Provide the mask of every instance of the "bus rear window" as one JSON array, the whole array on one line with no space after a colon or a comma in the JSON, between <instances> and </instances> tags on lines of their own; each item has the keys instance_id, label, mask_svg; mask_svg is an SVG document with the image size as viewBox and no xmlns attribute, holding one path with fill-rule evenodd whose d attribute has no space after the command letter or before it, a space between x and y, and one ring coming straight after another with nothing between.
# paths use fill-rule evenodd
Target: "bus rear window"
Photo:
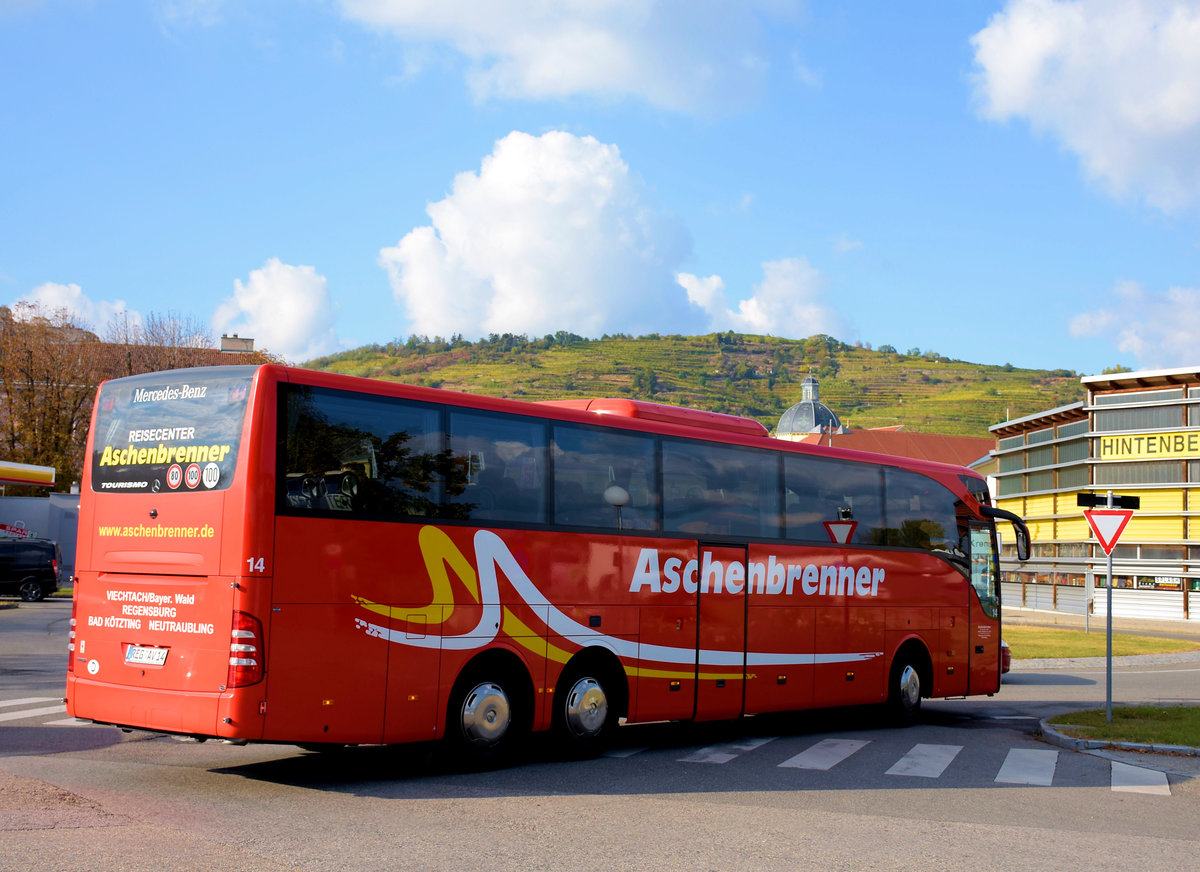
<instances>
[{"instance_id":1,"label":"bus rear window","mask_svg":"<svg viewBox=\"0 0 1200 872\"><path fill-rule=\"evenodd\" d=\"M93 441L91 487L96 492L152 493L218 490L229 486L235 469L248 396L255 369L251 367L216 367L163 373L153 373L109 381L100 388Z\"/></svg>"}]
</instances>

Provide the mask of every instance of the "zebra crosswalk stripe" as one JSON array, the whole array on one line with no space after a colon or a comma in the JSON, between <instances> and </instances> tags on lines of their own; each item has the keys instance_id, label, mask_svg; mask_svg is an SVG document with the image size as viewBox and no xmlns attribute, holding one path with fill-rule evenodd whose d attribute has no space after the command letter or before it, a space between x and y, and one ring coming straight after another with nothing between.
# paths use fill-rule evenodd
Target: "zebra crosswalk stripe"
<instances>
[{"instance_id":1,"label":"zebra crosswalk stripe","mask_svg":"<svg viewBox=\"0 0 1200 872\"><path fill-rule=\"evenodd\" d=\"M19 720L53 714L59 714L66 711L66 705L60 704L50 707L20 711L11 711L0 714L0 722Z\"/></svg>"},{"instance_id":2,"label":"zebra crosswalk stripe","mask_svg":"<svg viewBox=\"0 0 1200 872\"><path fill-rule=\"evenodd\" d=\"M867 745L870 741L845 739L825 739L798 754L779 764L779 768L794 768L821 771L827 771Z\"/></svg>"},{"instance_id":3,"label":"zebra crosswalk stripe","mask_svg":"<svg viewBox=\"0 0 1200 872\"><path fill-rule=\"evenodd\" d=\"M726 763L738 757L742 753L753 750L774 740L775 737L741 740L708 747L700 749L687 757L681 758L680 762L718 764Z\"/></svg>"},{"instance_id":4,"label":"zebra crosswalk stripe","mask_svg":"<svg viewBox=\"0 0 1200 872\"><path fill-rule=\"evenodd\" d=\"M1008 754L999 772L994 780L998 783L1038 786L1051 786L1058 759L1058 751L1043 750L1011 749Z\"/></svg>"},{"instance_id":5,"label":"zebra crosswalk stripe","mask_svg":"<svg viewBox=\"0 0 1200 872\"><path fill-rule=\"evenodd\" d=\"M50 697L35 697L33 698L25 698L9 700L0 700L0 708L11 707L46 702L51 702L58 701L58 698Z\"/></svg>"},{"instance_id":6,"label":"zebra crosswalk stripe","mask_svg":"<svg viewBox=\"0 0 1200 872\"><path fill-rule=\"evenodd\" d=\"M1165 773L1117 761L1111 761L1111 790L1115 792L1124 792L1157 795L1171 795L1169 782Z\"/></svg>"},{"instance_id":7,"label":"zebra crosswalk stripe","mask_svg":"<svg viewBox=\"0 0 1200 872\"><path fill-rule=\"evenodd\" d=\"M884 774L934 778L939 778L962 749L962 745L917 744Z\"/></svg>"}]
</instances>

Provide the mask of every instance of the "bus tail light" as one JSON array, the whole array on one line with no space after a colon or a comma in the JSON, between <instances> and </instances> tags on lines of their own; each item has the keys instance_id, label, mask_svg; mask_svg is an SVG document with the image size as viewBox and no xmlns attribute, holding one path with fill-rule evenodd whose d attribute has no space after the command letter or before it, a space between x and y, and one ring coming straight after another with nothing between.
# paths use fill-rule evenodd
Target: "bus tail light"
<instances>
[{"instance_id":1,"label":"bus tail light","mask_svg":"<svg viewBox=\"0 0 1200 872\"><path fill-rule=\"evenodd\" d=\"M229 689L251 685L261 681L264 675L263 631L261 622L251 615L240 611L234 611L233 617L228 675L226 685Z\"/></svg>"},{"instance_id":2,"label":"bus tail light","mask_svg":"<svg viewBox=\"0 0 1200 872\"><path fill-rule=\"evenodd\" d=\"M69 621L68 642L68 673L73 673L75 669L76 635L76 624L77 602L73 601L71 617Z\"/></svg>"}]
</instances>

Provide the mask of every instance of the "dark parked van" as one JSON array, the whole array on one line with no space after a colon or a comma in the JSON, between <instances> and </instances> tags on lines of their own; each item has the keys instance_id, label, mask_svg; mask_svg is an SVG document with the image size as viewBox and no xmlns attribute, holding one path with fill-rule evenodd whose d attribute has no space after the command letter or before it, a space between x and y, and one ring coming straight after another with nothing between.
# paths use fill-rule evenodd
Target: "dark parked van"
<instances>
[{"instance_id":1,"label":"dark parked van","mask_svg":"<svg viewBox=\"0 0 1200 872\"><path fill-rule=\"evenodd\" d=\"M27 602L38 601L58 589L61 555L57 542L51 540L27 538L7 538L0 538L0 594L17 595Z\"/></svg>"}]
</instances>

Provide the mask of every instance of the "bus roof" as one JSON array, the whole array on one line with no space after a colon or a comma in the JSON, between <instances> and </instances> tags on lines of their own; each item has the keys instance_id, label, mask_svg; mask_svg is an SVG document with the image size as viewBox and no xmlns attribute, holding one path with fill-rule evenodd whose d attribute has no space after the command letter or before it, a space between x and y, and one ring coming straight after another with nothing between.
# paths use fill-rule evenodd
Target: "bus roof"
<instances>
[{"instance_id":1,"label":"bus roof","mask_svg":"<svg viewBox=\"0 0 1200 872\"><path fill-rule=\"evenodd\" d=\"M617 398L594 398L578 400L542 401L538 404L589 412L679 425L711 431L727 432L745 436L767 437L770 432L759 422L748 418L650 402Z\"/></svg>"}]
</instances>

